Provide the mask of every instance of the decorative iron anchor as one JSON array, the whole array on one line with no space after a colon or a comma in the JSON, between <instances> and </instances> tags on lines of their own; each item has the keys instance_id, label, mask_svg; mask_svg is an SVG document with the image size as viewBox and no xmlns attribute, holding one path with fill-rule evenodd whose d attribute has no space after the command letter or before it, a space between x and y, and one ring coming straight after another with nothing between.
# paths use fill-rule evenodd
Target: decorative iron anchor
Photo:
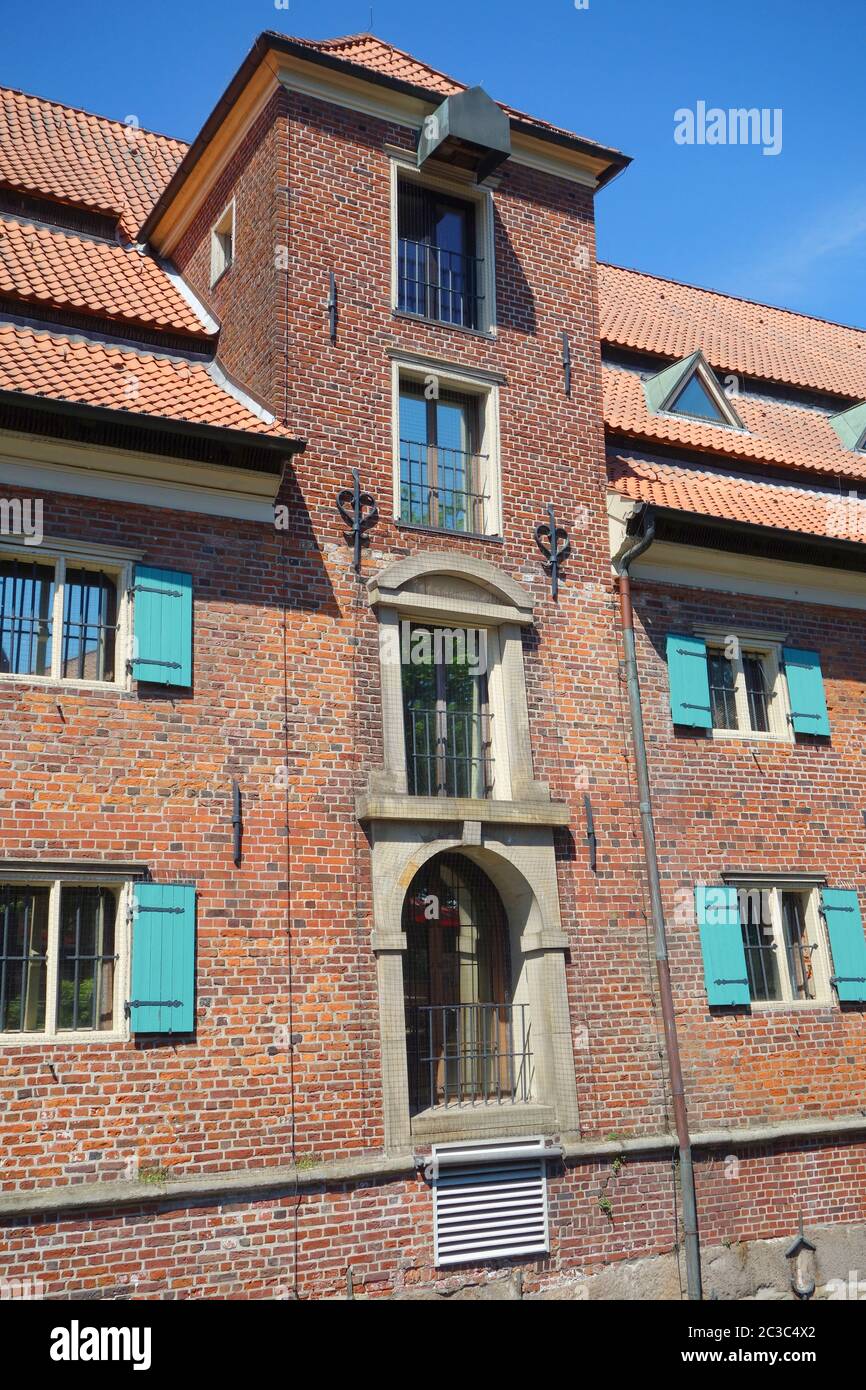
<instances>
[{"instance_id":1,"label":"decorative iron anchor","mask_svg":"<svg viewBox=\"0 0 866 1390\"><path fill-rule=\"evenodd\" d=\"M352 468L353 483L352 487L343 489L338 493L336 502L337 510L349 530L354 546L354 570L360 574L363 533L378 520L379 512L373 496L369 492L361 490L360 475L358 468ZM364 507L369 509L364 513Z\"/></svg>"},{"instance_id":2,"label":"decorative iron anchor","mask_svg":"<svg viewBox=\"0 0 866 1390\"><path fill-rule=\"evenodd\" d=\"M567 531L561 527L557 527L552 505L548 505L547 510L550 523L535 526L535 537L537 545L543 556L550 575L552 597L555 601L558 595L559 567L570 553L570 544ZM560 539L564 544L559 545Z\"/></svg>"}]
</instances>

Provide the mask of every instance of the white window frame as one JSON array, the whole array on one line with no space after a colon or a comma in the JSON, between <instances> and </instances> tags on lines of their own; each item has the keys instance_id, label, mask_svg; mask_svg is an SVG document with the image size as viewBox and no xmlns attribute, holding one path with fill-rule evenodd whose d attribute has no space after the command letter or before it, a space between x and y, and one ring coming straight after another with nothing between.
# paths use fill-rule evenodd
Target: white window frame
<instances>
[{"instance_id":1,"label":"white window frame","mask_svg":"<svg viewBox=\"0 0 866 1390\"><path fill-rule=\"evenodd\" d=\"M707 732L715 739L732 739L794 743L794 730L789 716L791 712L787 684L783 670L782 654L783 638L740 629L723 633L718 629L697 631L706 641L708 658L711 653L724 652L733 638L736 643L735 653L731 659L734 670L734 688L738 727L734 729L711 727ZM767 692L768 731L751 729L743 656L756 656L762 661Z\"/></svg>"},{"instance_id":2,"label":"white window frame","mask_svg":"<svg viewBox=\"0 0 866 1390\"><path fill-rule=\"evenodd\" d=\"M234 264L237 258L237 240L236 199L233 197L223 210L211 229L211 247L210 286L213 287L217 282ZM227 257L224 240L227 234L230 238L231 254Z\"/></svg>"},{"instance_id":3,"label":"white window frame","mask_svg":"<svg viewBox=\"0 0 866 1390\"><path fill-rule=\"evenodd\" d=\"M482 535L499 540L503 534L500 444L499 387L497 382L484 379L476 373L458 366L440 366L431 361L429 365L420 364L417 359L395 356L392 361L392 490L394 519L397 525L444 535ZM483 533L461 532L449 528L417 526L402 519L400 504L401 479L400 438L400 391L402 381L411 381L423 386L432 378L437 378L439 389L474 396L477 400L479 435L477 452L486 456L486 470L481 482L487 493L486 528Z\"/></svg>"},{"instance_id":4,"label":"white window frame","mask_svg":"<svg viewBox=\"0 0 866 1390\"><path fill-rule=\"evenodd\" d=\"M459 332L495 338L497 334L495 244L492 188L478 186L468 173L462 179L457 171L418 170L411 154L391 152L391 254L392 286L391 293L392 311L397 315ZM482 257L479 324L475 329L411 313L399 308L399 265L398 248L399 206L398 193L400 179L410 179L420 185L475 205L476 254Z\"/></svg>"},{"instance_id":5,"label":"white window frame","mask_svg":"<svg viewBox=\"0 0 866 1390\"><path fill-rule=\"evenodd\" d=\"M132 643L132 599L134 564L132 552L69 542L60 544L47 542L31 548L0 542L0 560L19 560L25 563L50 564L54 566L55 586L52 613L51 671L47 674L0 672L0 683L63 687L67 689L92 690L131 689L131 678L128 665ZM66 567L89 570L107 575L113 579L117 588L117 621L114 678L100 681L61 675L62 639Z\"/></svg>"},{"instance_id":6,"label":"white window frame","mask_svg":"<svg viewBox=\"0 0 866 1390\"><path fill-rule=\"evenodd\" d=\"M820 909L820 888L813 883L792 881L773 883L736 883L738 892L765 893L771 921L768 923L774 939L778 974L783 997L779 1000L750 999L750 1008L774 1010L796 1008L821 1008L835 1005L835 996L831 982L832 971L828 934ZM786 892L795 893L805 900L805 921L807 941L815 946L812 955L815 995L814 999L801 999L795 995L790 979L787 952L785 944L782 896Z\"/></svg>"},{"instance_id":7,"label":"white window frame","mask_svg":"<svg viewBox=\"0 0 866 1390\"><path fill-rule=\"evenodd\" d=\"M37 1046L46 1044L87 1043L115 1043L125 1041L130 1037L129 1021L125 1016L124 1004L129 995L131 951L132 884L106 878L103 882L95 878L60 877L49 880L28 877L24 871L18 878L3 879L3 884L27 887L48 886L50 890L47 951L46 956L46 1016L44 1029L40 1031L0 1032L0 1048ZM113 1003L113 1028L104 1030L58 1030L57 1025L57 991L59 974L60 906L61 890L84 886L105 888L115 893L117 904L115 927L115 965Z\"/></svg>"}]
</instances>

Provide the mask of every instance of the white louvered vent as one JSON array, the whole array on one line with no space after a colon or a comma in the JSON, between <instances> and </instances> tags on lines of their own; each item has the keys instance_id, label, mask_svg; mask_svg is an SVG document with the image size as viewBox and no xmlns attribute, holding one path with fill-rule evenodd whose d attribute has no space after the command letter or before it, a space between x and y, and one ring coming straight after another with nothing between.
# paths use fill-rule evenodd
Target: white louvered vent
<instances>
[{"instance_id":1,"label":"white louvered vent","mask_svg":"<svg viewBox=\"0 0 866 1390\"><path fill-rule=\"evenodd\" d=\"M459 1144L433 1147L432 1173L434 1208L434 1259L437 1266L469 1262L479 1262L501 1257L546 1252L549 1248L546 1160L560 1152L545 1149L542 1137L483 1144Z\"/></svg>"}]
</instances>

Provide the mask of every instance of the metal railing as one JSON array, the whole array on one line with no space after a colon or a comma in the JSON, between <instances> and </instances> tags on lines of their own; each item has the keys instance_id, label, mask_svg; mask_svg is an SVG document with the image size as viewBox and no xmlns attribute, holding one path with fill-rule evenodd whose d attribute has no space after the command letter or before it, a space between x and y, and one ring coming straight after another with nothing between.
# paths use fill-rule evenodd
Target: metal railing
<instances>
[{"instance_id":1,"label":"metal railing","mask_svg":"<svg viewBox=\"0 0 866 1390\"><path fill-rule=\"evenodd\" d=\"M482 282L483 258L437 247L426 242L400 237L398 247L398 306L400 310L442 322L477 329L480 322L482 295L479 288Z\"/></svg>"},{"instance_id":2,"label":"metal railing","mask_svg":"<svg viewBox=\"0 0 866 1390\"><path fill-rule=\"evenodd\" d=\"M401 474L400 493L401 519L406 522L461 532L486 533L486 494L477 489L488 456L401 438L400 445Z\"/></svg>"},{"instance_id":3,"label":"metal railing","mask_svg":"<svg viewBox=\"0 0 866 1390\"><path fill-rule=\"evenodd\" d=\"M526 1004L472 1003L415 1007L407 1018L407 1033L410 1097L414 1112L438 1106L464 1106L501 1104L528 1101L531 1095L531 1053Z\"/></svg>"},{"instance_id":4,"label":"metal railing","mask_svg":"<svg viewBox=\"0 0 866 1390\"><path fill-rule=\"evenodd\" d=\"M489 795L493 787L490 727L490 713L421 708L408 704L406 712L408 791L413 795L483 798Z\"/></svg>"}]
</instances>

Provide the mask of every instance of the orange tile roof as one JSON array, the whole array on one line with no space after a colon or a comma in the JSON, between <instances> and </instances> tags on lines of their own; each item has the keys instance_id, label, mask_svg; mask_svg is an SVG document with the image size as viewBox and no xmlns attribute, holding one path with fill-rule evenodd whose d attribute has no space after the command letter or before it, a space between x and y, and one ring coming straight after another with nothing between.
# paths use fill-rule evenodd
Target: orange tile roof
<instances>
[{"instance_id":1,"label":"orange tile roof","mask_svg":"<svg viewBox=\"0 0 866 1390\"><path fill-rule=\"evenodd\" d=\"M22 300L22 313L28 303L120 320L117 333L122 334L124 322L181 333L207 337L207 329L158 263L136 250L60 232L0 216L0 296Z\"/></svg>"},{"instance_id":2,"label":"orange tile roof","mask_svg":"<svg viewBox=\"0 0 866 1390\"><path fill-rule=\"evenodd\" d=\"M0 389L127 412L132 416L142 415L254 433L290 437L281 425L264 423L251 409L221 386L202 363L110 346L94 341L0 323Z\"/></svg>"},{"instance_id":3,"label":"orange tile roof","mask_svg":"<svg viewBox=\"0 0 866 1390\"><path fill-rule=\"evenodd\" d=\"M443 97L466 90L467 84L462 83L370 33L365 32L318 42L292 37L292 42L359 66L381 75L399 80ZM541 130L552 131L575 138L574 133L502 103L498 103L508 116L537 127ZM587 139L587 144L595 143Z\"/></svg>"},{"instance_id":4,"label":"orange tile roof","mask_svg":"<svg viewBox=\"0 0 866 1390\"><path fill-rule=\"evenodd\" d=\"M788 485L717 470L702 470L654 460L620 455L609 459L609 477L614 490L627 497L694 514L831 538L866 543L866 501L851 491L810 488Z\"/></svg>"},{"instance_id":5,"label":"orange tile roof","mask_svg":"<svg viewBox=\"0 0 866 1390\"><path fill-rule=\"evenodd\" d=\"M827 416L817 409L739 394L734 403L748 433L683 417L651 414L647 406L640 376L636 372L605 365L602 372L604 397L604 421L609 432L640 440L668 444L731 459L748 460L823 473L866 478L866 457L843 447Z\"/></svg>"},{"instance_id":6,"label":"orange tile roof","mask_svg":"<svg viewBox=\"0 0 866 1390\"><path fill-rule=\"evenodd\" d=\"M700 348L715 369L861 400L866 399L866 332L612 265L599 264L601 337L604 342L677 360Z\"/></svg>"},{"instance_id":7,"label":"orange tile roof","mask_svg":"<svg viewBox=\"0 0 866 1390\"><path fill-rule=\"evenodd\" d=\"M122 231L132 239L188 148L183 142L7 88L0 88L0 184L37 196L55 199L119 218Z\"/></svg>"}]
</instances>

